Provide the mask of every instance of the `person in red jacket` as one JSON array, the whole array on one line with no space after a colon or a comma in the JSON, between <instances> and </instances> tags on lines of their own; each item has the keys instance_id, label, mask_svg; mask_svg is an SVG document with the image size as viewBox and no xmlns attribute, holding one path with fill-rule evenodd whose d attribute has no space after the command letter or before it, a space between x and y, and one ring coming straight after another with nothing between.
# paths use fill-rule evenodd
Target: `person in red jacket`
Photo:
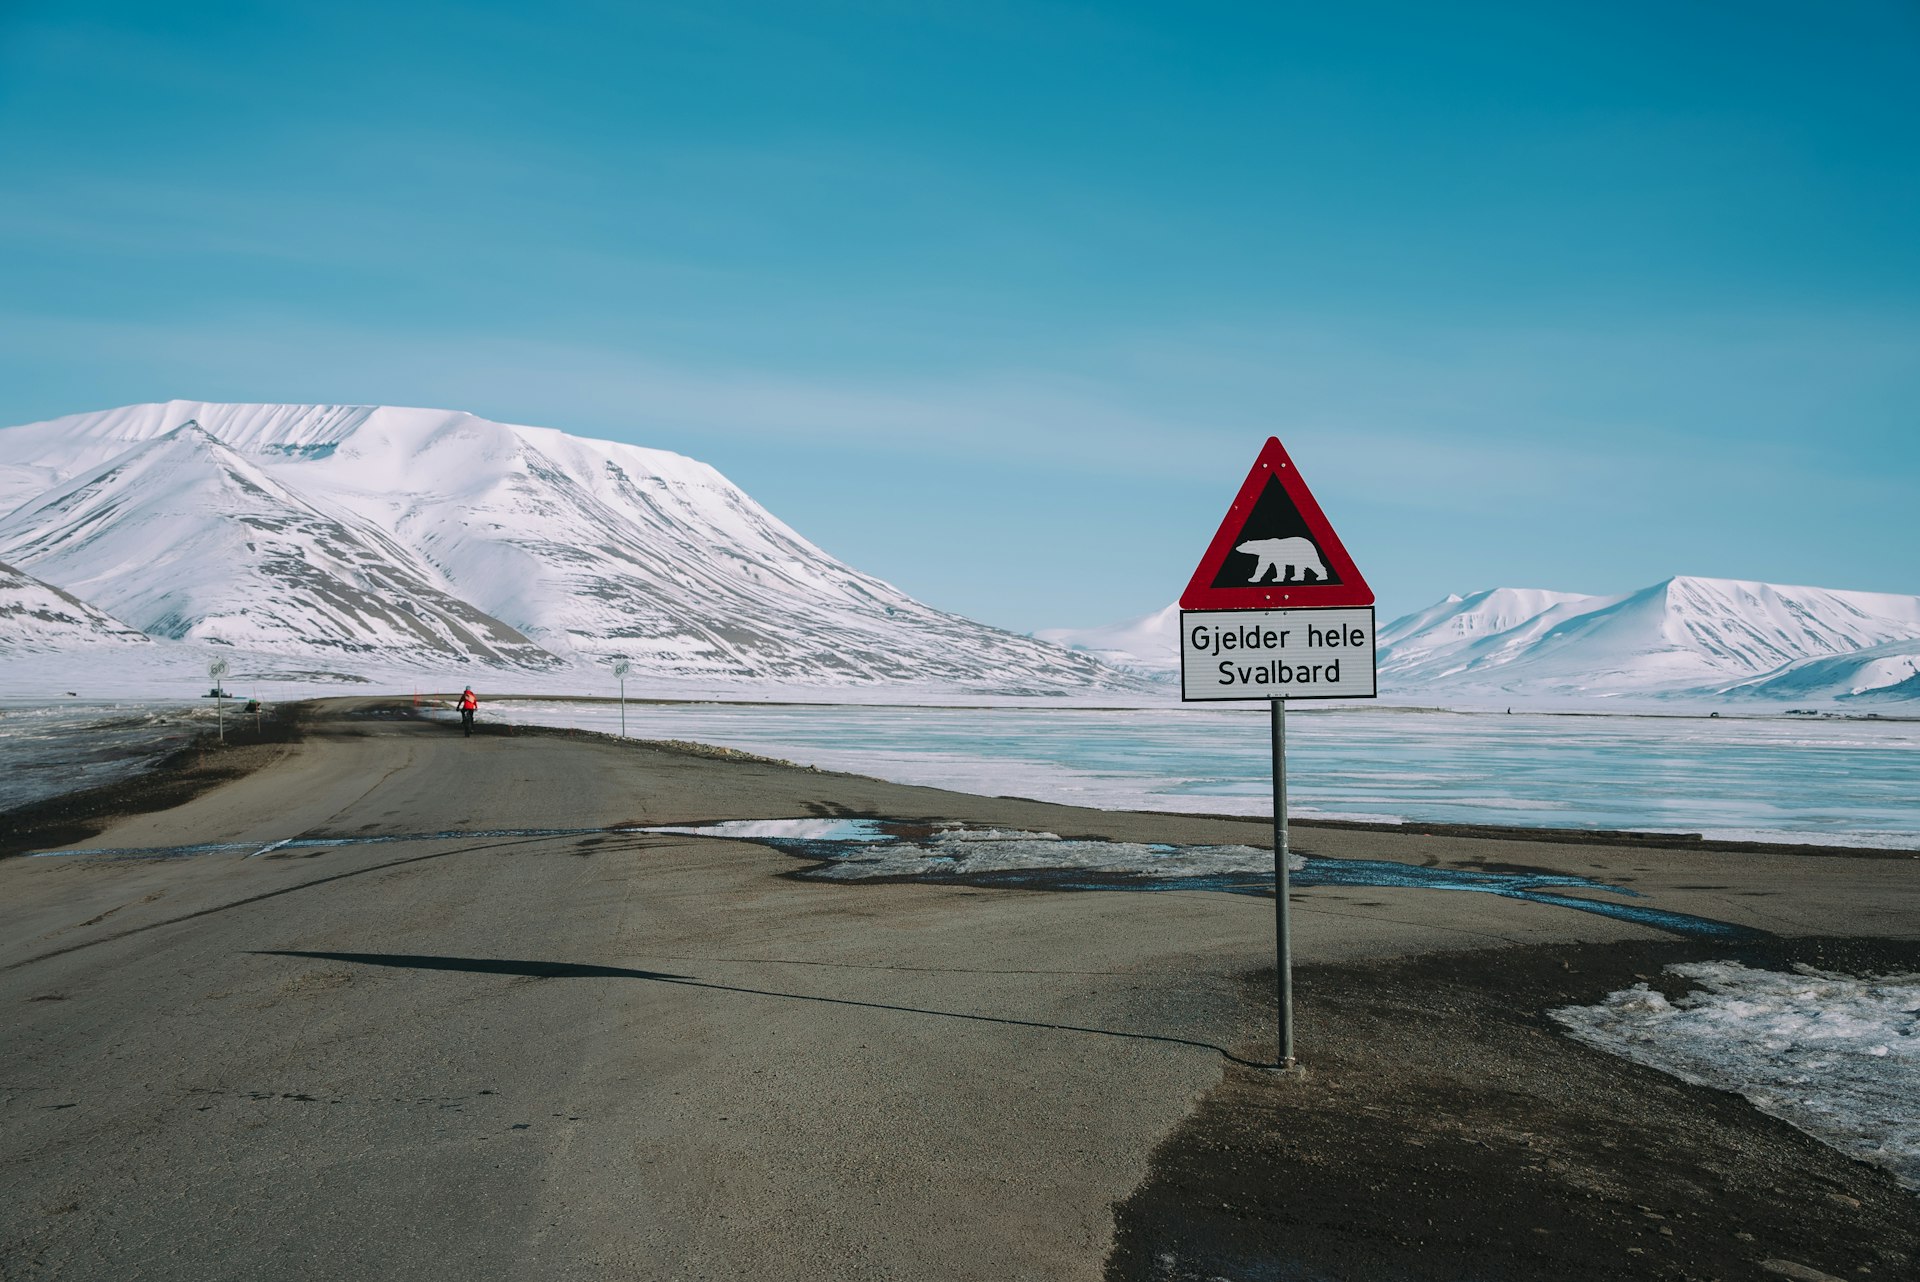
<instances>
[{"instance_id":1,"label":"person in red jacket","mask_svg":"<svg viewBox=\"0 0 1920 1282\"><path fill-rule=\"evenodd\" d=\"M475 713L477 709L477 699L473 690L470 686L465 688L459 702L459 706L465 735L470 736L473 728Z\"/></svg>"}]
</instances>

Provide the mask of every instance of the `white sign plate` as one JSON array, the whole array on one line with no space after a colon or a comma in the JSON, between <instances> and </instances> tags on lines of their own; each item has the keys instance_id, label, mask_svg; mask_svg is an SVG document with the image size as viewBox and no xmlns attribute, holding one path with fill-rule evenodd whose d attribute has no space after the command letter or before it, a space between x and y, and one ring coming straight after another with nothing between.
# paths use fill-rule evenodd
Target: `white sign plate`
<instances>
[{"instance_id":1,"label":"white sign plate","mask_svg":"<svg viewBox=\"0 0 1920 1282\"><path fill-rule=\"evenodd\" d=\"M1356 698L1376 698L1376 652L1374 611L1372 607L1266 610L1182 611L1180 650L1183 701Z\"/></svg>"}]
</instances>

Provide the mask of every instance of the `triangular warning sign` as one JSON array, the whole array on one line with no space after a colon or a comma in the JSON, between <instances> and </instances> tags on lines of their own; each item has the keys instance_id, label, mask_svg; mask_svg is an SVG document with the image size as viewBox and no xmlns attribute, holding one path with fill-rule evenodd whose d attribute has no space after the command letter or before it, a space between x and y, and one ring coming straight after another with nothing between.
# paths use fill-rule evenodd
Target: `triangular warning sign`
<instances>
[{"instance_id":1,"label":"triangular warning sign","mask_svg":"<svg viewBox=\"0 0 1920 1282\"><path fill-rule=\"evenodd\" d=\"M1268 439L1178 603L1182 609L1270 609L1371 606L1375 597L1277 438Z\"/></svg>"}]
</instances>

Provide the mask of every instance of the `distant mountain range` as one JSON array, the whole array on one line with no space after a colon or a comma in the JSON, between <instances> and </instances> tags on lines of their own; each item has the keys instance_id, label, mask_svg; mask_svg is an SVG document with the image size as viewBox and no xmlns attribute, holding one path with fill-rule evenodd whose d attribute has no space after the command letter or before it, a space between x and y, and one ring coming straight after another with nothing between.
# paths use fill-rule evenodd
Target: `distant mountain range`
<instances>
[{"instance_id":1,"label":"distant mountain range","mask_svg":"<svg viewBox=\"0 0 1920 1282\"><path fill-rule=\"evenodd\" d=\"M1178 662L1176 607L1108 627L1014 635L928 606L822 552L707 465L678 455L437 409L178 402L132 406L0 430L0 658L85 656L86 672L103 672L102 655L187 670L228 653L242 671L317 682L486 677L493 688L545 688L625 658L651 688L908 689L937 694L1162 697ZM1455 705L1697 700L1765 705L1875 706L1920 700L1920 598L1681 576L1619 597L1504 588L1451 597L1381 628L1379 670L1383 698Z\"/></svg>"},{"instance_id":2,"label":"distant mountain range","mask_svg":"<svg viewBox=\"0 0 1920 1282\"><path fill-rule=\"evenodd\" d=\"M896 683L960 692L1046 695L1139 689L1141 680L1084 655L935 609L825 554L708 466L683 456L438 409L176 402L132 406L0 430L0 637L0 654L155 641L295 662L306 676L351 679L368 667L442 674L468 668L537 675L627 657L636 677L824 688Z\"/></svg>"},{"instance_id":3,"label":"distant mountain range","mask_svg":"<svg viewBox=\"0 0 1920 1282\"><path fill-rule=\"evenodd\" d=\"M1500 589L1449 599L1382 628L1380 674L1383 688L1437 690L1490 697L1511 694L1593 697L1706 695L1769 699L1848 699L1904 697L1896 687L1920 664L1920 597L1678 576L1622 596L1590 596Z\"/></svg>"},{"instance_id":4,"label":"distant mountain range","mask_svg":"<svg viewBox=\"0 0 1920 1282\"><path fill-rule=\"evenodd\" d=\"M1704 700L1758 703L1864 705L1920 700L1920 597L1678 576L1628 595L1604 596L1505 588L1452 597L1381 627L1379 635L1379 687L1383 698L1484 705L1515 701ZM1106 629L1050 630L1040 636L1145 674L1169 678L1178 667L1178 610L1170 607Z\"/></svg>"}]
</instances>

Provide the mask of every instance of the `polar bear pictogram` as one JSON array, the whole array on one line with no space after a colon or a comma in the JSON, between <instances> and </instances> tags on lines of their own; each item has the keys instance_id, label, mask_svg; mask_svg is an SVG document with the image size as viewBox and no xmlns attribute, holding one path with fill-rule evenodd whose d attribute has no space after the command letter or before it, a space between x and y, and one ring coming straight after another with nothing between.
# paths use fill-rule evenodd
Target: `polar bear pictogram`
<instances>
[{"instance_id":1,"label":"polar bear pictogram","mask_svg":"<svg viewBox=\"0 0 1920 1282\"><path fill-rule=\"evenodd\" d=\"M1270 571L1274 571L1276 583L1293 582L1297 573L1301 582L1305 582L1308 574L1315 576L1319 582L1326 582L1330 576L1313 542L1303 537L1249 540L1236 546L1236 551L1257 557L1258 563L1249 583L1260 583Z\"/></svg>"}]
</instances>

